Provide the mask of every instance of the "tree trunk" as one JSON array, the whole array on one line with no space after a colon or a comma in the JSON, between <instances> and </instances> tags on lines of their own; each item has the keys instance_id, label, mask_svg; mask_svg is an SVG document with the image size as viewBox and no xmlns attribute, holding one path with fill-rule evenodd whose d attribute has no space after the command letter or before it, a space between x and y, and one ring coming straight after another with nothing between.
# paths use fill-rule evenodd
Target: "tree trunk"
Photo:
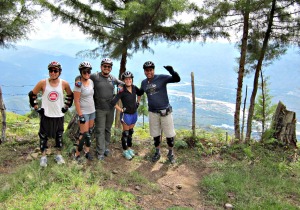
<instances>
[{"instance_id":1,"label":"tree trunk","mask_svg":"<svg viewBox=\"0 0 300 210\"><path fill-rule=\"evenodd\" d=\"M246 84L246 89L244 101L243 110L242 124L241 131L241 141L244 141L244 130L245 124L244 126L245 122L245 116L246 106L247 96L247 92L248 88Z\"/></svg>"},{"instance_id":2,"label":"tree trunk","mask_svg":"<svg viewBox=\"0 0 300 210\"><path fill-rule=\"evenodd\" d=\"M122 56L120 64L119 79L121 79L121 75L126 71L127 55L127 49L125 49L122 54ZM115 115L115 128L121 128L120 117L120 113L117 109ZM120 100L118 103L118 104L121 108L122 107L121 102Z\"/></svg>"},{"instance_id":3,"label":"tree trunk","mask_svg":"<svg viewBox=\"0 0 300 210\"><path fill-rule=\"evenodd\" d=\"M240 108L241 104L242 92L244 73L245 69L244 69L246 57L247 47L248 36L249 24L249 10L250 0L247 0L245 13L244 16L243 35L241 49L241 55L239 63L238 78L237 86L236 103L234 118L235 139L241 140L240 127Z\"/></svg>"},{"instance_id":4,"label":"tree trunk","mask_svg":"<svg viewBox=\"0 0 300 210\"><path fill-rule=\"evenodd\" d=\"M197 137L196 136L195 125L195 103L196 105L195 98L195 94L194 79L194 74L192 71L191 75L191 79L192 91L192 130L193 138Z\"/></svg>"},{"instance_id":5,"label":"tree trunk","mask_svg":"<svg viewBox=\"0 0 300 210\"><path fill-rule=\"evenodd\" d=\"M271 30L273 24L274 14L275 10L276 0L273 0L272 3L272 7L270 13L269 21L267 31L266 31L264 39L263 44L257 64L254 78L252 96L251 94L250 105L248 115L247 123L246 142L250 141L252 130L252 120L254 112L255 99L256 97L258 86L258 81L264 58L266 50L267 50L268 42L270 38Z\"/></svg>"},{"instance_id":6,"label":"tree trunk","mask_svg":"<svg viewBox=\"0 0 300 210\"><path fill-rule=\"evenodd\" d=\"M296 116L295 112L289 111L287 110L285 105L280 101L279 101L274 117L273 116L272 128L274 131L274 135L273 133L274 138L275 138L280 141L285 145L289 145L295 148L297 147L296 130Z\"/></svg>"},{"instance_id":7,"label":"tree trunk","mask_svg":"<svg viewBox=\"0 0 300 210\"><path fill-rule=\"evenodd\" d=\"M262 115L263 113L262 120L262 132L261 141L263 141L263 135L265 131L266 117L266 104L265 99L266 101L265 96L264 83L264 79L262 71L261 72L261 82L262 98Z\"/></svg>"},{"instance_id":8,"label":"tree trunk","mask_svg":"<svg viewBox=\"0 0 300 210\"><path fill-rule=\"evenodd\" d=\"M5 109L6 110L2 95L2 90L0 86L0 107L2 118L2 132L0 141L0 145L1 143L6 141L6 113Z\"/></svg>"},{"instance_id":9,"label":"tree trunk","mask_svg":"<svg viewBox=\"0 0 300 210\"><path fill-rule=\"evenodd\" d=\"M72 117L67 127L68 133L68 137L75 142L77 141L75 140L77 140L79 136L80 130L77 119L77 114L75 113Z\"/></svg>"}]
</instances>

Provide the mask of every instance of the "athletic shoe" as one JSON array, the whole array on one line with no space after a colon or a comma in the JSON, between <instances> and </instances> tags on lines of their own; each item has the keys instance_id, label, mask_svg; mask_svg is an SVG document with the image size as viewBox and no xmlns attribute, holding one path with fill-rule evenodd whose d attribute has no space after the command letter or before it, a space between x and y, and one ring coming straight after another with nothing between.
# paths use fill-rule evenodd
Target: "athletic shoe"
<instances>
[{"instance_id":1,"label":"athletic shoe","mask_svg":"<svg viewBox=\"0 0 300 210\"><path fill-rule=\"evenodd\" d=\"M74 154L73 159L74 160L78 162L80 161L80 155L76 156Z\"/></svg>"},{"instance_id":2,"label":"athletic shoe","mask_svg":"<svg viewBox=\"0 0 300 210\"><path fill-rule=\"evenodd\" d=\"M40 160L40 166L43 167L47 167L47 157L46 156L42 156Z\"/></svg>"},{"instance_id":3,"label":"athletic shoe","mask_svg":"<svg viewBox=\"0 0 300 210\"><path fill-rule=\"evenodd\" d=\"M152 158L152 162L157 162L160 158L161 157L160 153L155 153L153 157Z\"/></svg>"},{"instance_id":4,"label":"athletic shoe","mask_svg":"<svg viewBox=\"0 0 300 210\"><path fill-rule=\"evenodd\" d=\"M57 163L58 164L64 164L65 162L62 156L63 155L56 155L55 160Z\"/></svg>"},{"instance_id":5,"label":"athletic shoe","mask_svg":"<svg viewBox=\"0 0 300 210\"><path fill-rule=\"evenodd\" d=\"M89 153L91 152L87 152L85 155L86 159L91 160L93 160L93 158L91 154Z\"/></svg>"},{"instance_id":6,"label":"athletic shoe","mask_svg":"<svg viewBox=\"0 0 300 210\"><path fill-rule=\"evenodd\" d=\"M108 150L107 148L104 153L104 156L107 156L105 157L109 156L110 152L109 148Z\"/></svg>"},{"instance_id":7,"label":"athletic shoe","mask_svg":"<svg viewBox=\"0 0 300 210\"><path fill-rule=\"evenodd\" d=\"M170 162L170 163L174 164L175 162L175 158L173 154L168 154L167 157Z\"/></svg>"},{"instance_id":8,"label":"athletic shoe","mask_svg":"<svg viewBox=\"0 0 300 210\"><path fill-rule=\"evenodd\" d=\"M104 155L99 155L97 156L98 160L103 161L104 159Z\"/></svg>"},{"instance_id":9,"label":"athletic shoe","mask_svg":"<svg viewBox=\"0 0 300 210\"><path fill-rule=\"evenodd\" d=\"M130 149L128 149L129 154L133 157L135 156L134 150Z\"/></svg>"},{"instance_id":10,"label":"athletic shoe","mask_svg":"<svg viewBox=\"0 0 300 210\"><path fill-rule=\"evenodd\" d=\"M128 150L124 150L126 151L123 151L123 155L127 160L131 160L132 158L132 156L131 156L129 151Z\"/></svg>"}]
</instances>

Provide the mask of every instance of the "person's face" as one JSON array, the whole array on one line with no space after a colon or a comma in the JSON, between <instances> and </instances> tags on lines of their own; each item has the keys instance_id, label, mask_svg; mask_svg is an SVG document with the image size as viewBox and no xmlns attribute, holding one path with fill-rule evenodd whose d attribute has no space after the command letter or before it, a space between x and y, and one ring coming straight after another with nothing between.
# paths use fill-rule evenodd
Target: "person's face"
<instances>
[{"instance_id":1,"label":"person's face","mask_svg":"<svg viewBox=\"0 0 300 210\"><path fill-rule=\"evenodd\" d=\"M154 76L154 68L146 68L145 70L144 68L144 72L145 76L149 79L152 79Z\"/></svg>"},{"instance_id":2,"label":"person's face","mask_svg":"<svg viewBox=\"0 0 300 210\"><path fill-rule=\"evenodd\" d=\"M124 82L126 86L131 86L132 84L132 78L128 77L130 78L126 78L125 77Z\"/></svg>"},{"instance_id":3,"label":"person's face","mask_svg":"<svg viewBox=\"0 0 300 210\"><path fill-rule=\"evenodd\" d=\"M53 67L49 69L49 75L51 79L57 79L59 77L60 73L60 72L59 68Z\"/></svg>"},{"instance_id":4,"label":"person's face","mask_svg":"<svg viewBox=\"0 0 300 210\"><path fill-rule=\"evenodd\" d=\"M81 74L84 79L89 79L90 78L91 70L87 68L88 69L83 69L81 72Z\"/></svg>"},{"instance_id":5,"label":"person's face","mask_svg":"<svg viewBox=\"0 0 300 210\"><path fill-rule=\"evenodd\" d=\"M105 63L101 65L101 71L103 76L108 76L110 73L112 69L112 66L109 64L105 64Z\"/></svg>"}]
</instances>

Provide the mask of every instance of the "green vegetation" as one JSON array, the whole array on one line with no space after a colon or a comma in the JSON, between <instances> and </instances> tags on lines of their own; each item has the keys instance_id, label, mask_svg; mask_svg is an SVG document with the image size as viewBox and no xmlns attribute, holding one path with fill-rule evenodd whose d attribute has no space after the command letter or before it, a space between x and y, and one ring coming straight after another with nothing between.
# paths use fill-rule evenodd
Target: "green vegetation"
<instances>
[{"instance_id":1,"label":"green vegetation","mask_svg":"<svg viewBox=\"0 0 300 210\"><path fill-rule=\"evenodd\" d=\"M154 170L153 165L147 158L153 146L147 134L148 130L141 127L135 129L135 143L134 148L138 151L146 151L145 155L138 156L131 161L120 160L104 163L95 160L88 164L78 164L68 158L67 147L63 152L68 162L63 166L55 164L52 155L48 159L50 165L46 168L40 168L38 159L31 161L26 159L38 146L37 134L38 124L38 119L33 119L8 113L7 120L10 127L7 132L7 141L0 146L0 168L1 172L0 183L0 209L122 209L144 209L140 199L159 196L163 199L171 194L171 187L167 192L162 189L169 184L159 180L182 166L187 170L194 173L198 184L197 191L201 194L194 199L210 209L223 209L226 202L233 205L235 209L300 209L300 173L299 150L287 147L273 139L265 142L252 142L248 144L240 144L236 142L222 130L218 129L209 131L197 130L197 137L193 139L191 131L183 130L178 130L175 146L177 157L177 163L173 166L165 161L160 162L162 168ZM193 209L183 203L172 207L166 203L160 208L169 209ZM72 144L65 134L65 139L67 146ZM166 142L162 141L162 148L167 148ZM115 142L114 147L120 143ZM174 196L174 200L180 198ZM116 142L119 137L115 136Z\"/></svg>"}]
</instances>

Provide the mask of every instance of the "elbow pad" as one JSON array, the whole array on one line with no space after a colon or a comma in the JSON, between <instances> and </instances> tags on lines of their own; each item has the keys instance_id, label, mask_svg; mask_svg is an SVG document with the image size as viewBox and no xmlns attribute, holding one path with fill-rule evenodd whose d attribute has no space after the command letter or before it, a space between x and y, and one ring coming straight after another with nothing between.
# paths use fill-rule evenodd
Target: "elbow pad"
<instances>
[{"instance_id":1,"label":"elbow pad","mask_svg":"<svg viewBox=\"0 0 300 210\"><path fill-rule=\"evenodd\" d=\"M65 105L66 105L70 108L72 106L74 97L73 94L73 93L69 95L66 95L65 100Z\"/></svg>"},{"instance_id":2,"label":"elbow pad","mask_svg":"<svg viewBox=\"0 0 300 210\"><path fill-rule=\"evenodd\" d=\"M37 96L37 95L32 92L34 91L31 91L28 93L30 105L33 107L36 105L38 105L37 100L36 102Z\"/></svg>"}]
</instances>

